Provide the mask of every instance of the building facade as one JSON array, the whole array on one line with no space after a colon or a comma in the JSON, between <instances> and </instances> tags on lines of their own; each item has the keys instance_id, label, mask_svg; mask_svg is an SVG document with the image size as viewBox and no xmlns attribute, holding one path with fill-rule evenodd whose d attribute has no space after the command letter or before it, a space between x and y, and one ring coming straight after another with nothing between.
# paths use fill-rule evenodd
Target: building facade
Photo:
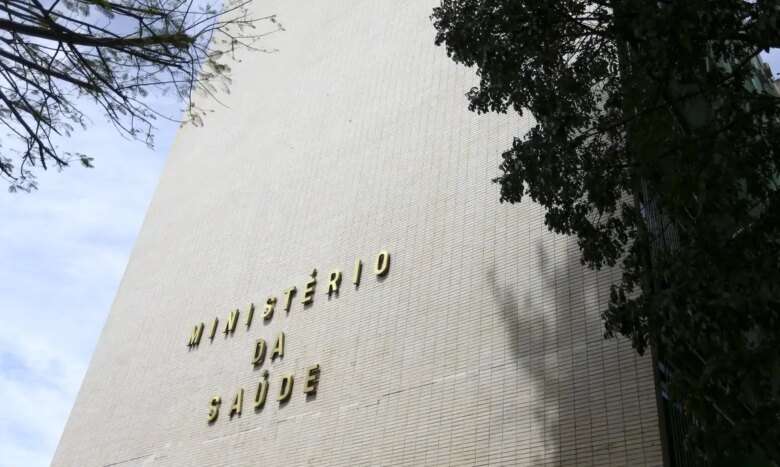
<instances>
[{"instance_id":1,"label":"building facade","mask_svg":"<svg viewBox=\"0 0 780 467\"><path fill-rule=\"evenodd\" d=\"M181 128L53 461L53 466L268 466L491 465L651 466L663 464L652 362L635 354L627 340L604 340L600 315L619 270L590 271L581 266L575 241L546 231L543 209L529 201L519 205L500 205L496 177L501 152L531 124L519 117L468 113L463 93L476 83L473 72L455 65L433 43L434 30L428 17L436 1L407 0L279 1L256 2L260 14L276 13L286 30L267 38L273 53L244 53L234 68L232 88L201 128Z\"/></svg>"}]
</instances>

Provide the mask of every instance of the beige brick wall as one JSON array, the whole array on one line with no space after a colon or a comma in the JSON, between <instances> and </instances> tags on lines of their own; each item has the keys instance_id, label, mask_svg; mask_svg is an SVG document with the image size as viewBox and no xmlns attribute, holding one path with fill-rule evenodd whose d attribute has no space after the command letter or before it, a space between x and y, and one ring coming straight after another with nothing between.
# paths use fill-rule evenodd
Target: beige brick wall
<instances>
[{"instance_id":1,"label":"beige brick wall","mask_svg":"<svg viewBox=\"0 0 780 467\"><path fill-rule=\"evenodd\" d=\"M279 49L275 54L243 54L243 62L235 67L232 92L207 120L206 127L181 129L54 460L54 466L459 465L661 465L661 456L650 360L637 357L625 341L604 341L600 317L617 271L591 272L581 268L573 241L548 233L543 224L544 210L529 202L514 206L498 204L498 187L489 180L498 174L499 153L530 124L513 116L469 114L463 94L475 82L472 72L454 65L434 43L429 16L434 2L423 0L257 1L258 13L276 13L288 31L274 35L265 45ZM288 316L278 310L267 324L256 315L249 331L243 324L247 306L294 285L300 290L315 266L320 278L313 306L304 309L297 300ZM271 341L280 330L287 335L285 359L264 363L272 382L266 407L256 414L251 405L261 371L250 366L254 341L261 337ZM189 351L184 344L191 327L238 306L245 312L235 333ZM369 262L382 247L392 252L391 271L379 281L367 265L358 291L350 283L354 258ZM318 394L308 400L302 393L303 371L317 362L322 369ZM285 406L274 400L282 372L296 373L295 393ZM346 272L339 297L327 299L323 276L335 267ZM238 387L246 390L243 414L230 420L227 411ZM220 417L214 425L207 424L208 402L216 393L223 397Z\"/></svg>"}]
</instances>

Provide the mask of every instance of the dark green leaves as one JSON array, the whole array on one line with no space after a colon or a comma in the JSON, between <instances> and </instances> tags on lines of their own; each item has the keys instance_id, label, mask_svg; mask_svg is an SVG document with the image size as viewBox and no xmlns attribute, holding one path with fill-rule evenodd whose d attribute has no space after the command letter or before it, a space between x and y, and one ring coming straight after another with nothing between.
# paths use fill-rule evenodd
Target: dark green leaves
<instances>
[{"instance_id":1,"label":"dark green leaves","mask_svg":"<svg viewBox=\"0 0 780 467\"><path fill-rule=\"evenodd\" d=\"M609 308L603 311L607 335L624 334L641 353L651 344L674 371L669 384L677 404L694 421L688 439L690 451L704 463L729 462L748 456L768 457L780 464L780 251L780 101L756 60L758 52L780 45L779 2L679 0L649 2L642 0L585 1L563 0L444 0L433 14L437 44L444 45L453 61L477 68L480 84L468 92L469 109L479 112L531 112L537 123L526 135L519 135L502 156L501 201L518 202L528 197L547 208L546 224L553 231L577 236L584 263L594 268L619 264L624 272L622 281L614 285Z\"/></svg>"}]
</instances>

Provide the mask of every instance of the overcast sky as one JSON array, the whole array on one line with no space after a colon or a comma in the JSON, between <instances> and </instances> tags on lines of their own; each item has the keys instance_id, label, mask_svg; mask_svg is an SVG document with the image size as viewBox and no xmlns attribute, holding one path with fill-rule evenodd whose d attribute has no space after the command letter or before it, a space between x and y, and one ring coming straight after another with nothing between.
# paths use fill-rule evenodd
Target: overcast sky
<instances>
[{"instance_id":1,"label":"overcast sky","mask_svg":"<svg viewBox=\"0 0 780 467\"><path fill-rule=\"evenodd\" d=\"M124 140L100 118L95 118L89 131L71 140L72 147L96 156L95 169L72 168L39 176L40 190L29 194L7 194L0 190L0 353L0 401L4 402L0 415L0 467L41 467L49 464L110 307L177 127L174 123L160 122L156 148L152 150L140 143ZM767 59L776 71L780 71L780 52ZM160 101L170 110L174 103Z\"/></svg>"}]
</instances>

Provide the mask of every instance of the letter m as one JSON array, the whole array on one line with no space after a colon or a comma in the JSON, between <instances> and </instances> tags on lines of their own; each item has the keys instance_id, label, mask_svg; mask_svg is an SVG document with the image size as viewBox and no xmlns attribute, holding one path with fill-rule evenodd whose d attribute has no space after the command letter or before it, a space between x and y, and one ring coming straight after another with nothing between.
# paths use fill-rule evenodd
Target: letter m
<instances>
[{"instance_id":1,"label":"letter m","mask_svg":"<svg viewBox=\"0 0 780 467\"><path fill-rule=\"evenodd\" d=\"M198 346L202 336L204 328L204 323L199 323L201 324L196 325L193 330L188 342L188 347L196 347Z\"/></svg>"}]
</instances>

